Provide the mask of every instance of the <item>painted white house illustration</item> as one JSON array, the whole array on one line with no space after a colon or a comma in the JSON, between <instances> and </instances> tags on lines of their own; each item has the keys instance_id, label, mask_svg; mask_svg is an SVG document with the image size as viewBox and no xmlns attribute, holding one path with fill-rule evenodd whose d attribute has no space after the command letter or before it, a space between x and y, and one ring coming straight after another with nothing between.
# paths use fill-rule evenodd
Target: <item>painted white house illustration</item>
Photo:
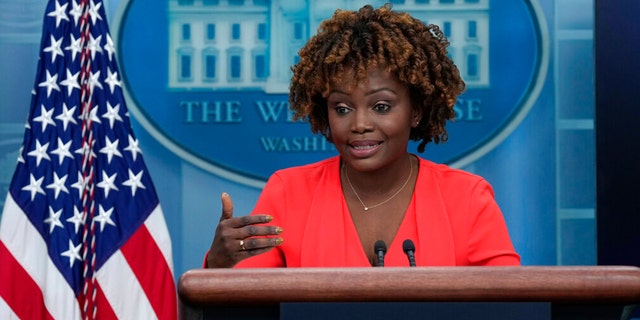
<instances>
[{"instance_id":1,"label":"painted white house illustration","mask_svg":"<svg viewBox=\"0 0 640 320\"><path fill-rule=\"evenodd\" d=\"M391 2L395 11L406 11L426 23L439 25L450 42L449 54L458 66L468 88L489 87L489 0L408 0L382 1L336 0L311 1L287 0L169 0L168 13L168 60L168 88L172 91L193 90L220 90L224 91L245 90L256 90L277 94L287 93L291 74L290 67L297 62L297 52L317 29L321 21L331 16L336 8L356 9L367 3L379 6L386 2Z\"/></svg>"}]
</instances>

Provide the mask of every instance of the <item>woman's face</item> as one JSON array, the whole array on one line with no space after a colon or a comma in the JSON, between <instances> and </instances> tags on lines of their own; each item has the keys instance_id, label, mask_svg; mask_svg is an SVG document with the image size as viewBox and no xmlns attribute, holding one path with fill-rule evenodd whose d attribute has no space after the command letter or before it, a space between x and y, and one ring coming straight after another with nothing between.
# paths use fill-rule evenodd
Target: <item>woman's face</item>
<instances>
[{"instance_id":1,"label":"woman's face","mask_svg":"<svg viewBox=\"0 0 640 320\"><path fill-rule=\"evenodd\" d=\"M400 158L405 159L411 128L416 126L421 115L417 110L412 110L408 87L400 82L396 76L379 69L369 73L367 81L361 82L351 90L352 77L348 75L344 77L342 82L335 84L331 89L327 101L330 133L332 141L339 153L349 166L358 171L375 171L393 163Z\"/></svg>"}]
</instances>

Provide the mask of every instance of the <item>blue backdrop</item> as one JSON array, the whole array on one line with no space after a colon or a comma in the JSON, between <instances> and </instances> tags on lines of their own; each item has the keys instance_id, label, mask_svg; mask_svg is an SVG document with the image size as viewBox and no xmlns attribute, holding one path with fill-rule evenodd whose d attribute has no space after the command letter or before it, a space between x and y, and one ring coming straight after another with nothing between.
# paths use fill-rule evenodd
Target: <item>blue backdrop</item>
<instances>
[{"instance_id":1,"label":"blue backdrop","mask_svg":"<svg viewBox=\"0 0 640 320\"><path fill-rule=\"evenodd\" d=\"M264 176L276 168L310 161L333 154L331 149L321 146L294 152L284 147L278 152L268 151L264 144L264 137L312 139L306 125L289 123L285 114L270 123L264 113L278 107L286 90L288 62L295 61L295 51L315 29L319 21L338 7L345 8L354 1L325 1L311 5L272 6L270 1L246 1L248 19L234 17L241 21L252 21L258 30L264 29L271 36L264 40L260 30L251 46L233 44L233 15L215 10L208 16L194 13L217 1L189 0L156 1L134 0L105 0L112 37L117 45L121 74L128 90L128 105L144 157L159 194L172 239L176 278L188 269L200 267L220 215L220 194L227 191L233 197L237 215L248 213L257 199ZM480 5L478 10L456 10L465 0L447 6L432 1L432 9L419 11L425 21L450 26L452 39L460 39L457 16L471 17L478 32L476 45L452 41L454 59L469 71L475 67L490 67L483 73L467 72L469 87L464 100L479 102L458 106L468 112L477 106L482 119L468 117L451 124L451 142L441 146L429 146L422 156L454 165L483 176L493 185L516 248L524 265L557 265L596 264L594 111L593 0L469 1ZM0 78L0 170L1 206L14 170L31 96L45 4L39 0L23 0L19 6L8 0L0 0L0 71L4 76ZM234 56L237 52L260 67L260 61L268 61L263 71L234 71ZM289 24L275 18L275 7L296 12L281 15L301 18ZM283 24L291 27L292 37L274 37ZM185 36L206 40L186 47ZM414 1L394 1L397 9ZM217 68L208 68L205 61L216 61ZM210 108L203 119L203 101ZM462 58L477 57L472 63ZM227 75L221 66L230 66ZM220 1L231 4L245 1ZM263 109L267 102L273 109Z\"/></svg>"}]
</instances>

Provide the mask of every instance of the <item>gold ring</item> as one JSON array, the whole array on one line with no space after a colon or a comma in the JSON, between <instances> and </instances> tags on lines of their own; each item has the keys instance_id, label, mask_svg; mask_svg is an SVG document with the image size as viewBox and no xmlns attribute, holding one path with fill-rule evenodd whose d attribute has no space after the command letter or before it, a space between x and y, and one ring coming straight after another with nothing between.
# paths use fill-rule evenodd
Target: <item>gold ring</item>
<instances>
[{"instance_id":1,"label":"gold ring","mask_svg":"<svg viewBox=\"0 0 640 320\"><path fill-rule=\"evenodd\" d=\"M244 240L240 240L240 245L241 251L245 251L246 249L244 245Z\"/></svg>"}]
</instances>

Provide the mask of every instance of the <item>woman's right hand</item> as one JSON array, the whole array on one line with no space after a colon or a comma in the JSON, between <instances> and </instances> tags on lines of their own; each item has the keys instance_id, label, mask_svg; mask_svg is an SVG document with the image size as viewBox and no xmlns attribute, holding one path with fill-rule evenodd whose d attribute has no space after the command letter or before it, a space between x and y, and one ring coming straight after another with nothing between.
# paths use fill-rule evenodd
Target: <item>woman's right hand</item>
<instances>
[{"instance_id":1,"label":"woman's right hand","mask_svg":"<svg viewBox=\"0 0 640 320\"><path fill-rule=\"evenodd\" d=\"M232 267L242 260L252 256L267 252L283 242L283 238L274 236L281 234L283 229L278 226L269 226L261 225L269 222L273 219L272 216L265 214L259 214L237 217L233 217L233 203L230 196L226 192L221 195L222 207L222 213L210 248L206 258L206 268L215 268Z\"/></svg>"}]
</instances>

